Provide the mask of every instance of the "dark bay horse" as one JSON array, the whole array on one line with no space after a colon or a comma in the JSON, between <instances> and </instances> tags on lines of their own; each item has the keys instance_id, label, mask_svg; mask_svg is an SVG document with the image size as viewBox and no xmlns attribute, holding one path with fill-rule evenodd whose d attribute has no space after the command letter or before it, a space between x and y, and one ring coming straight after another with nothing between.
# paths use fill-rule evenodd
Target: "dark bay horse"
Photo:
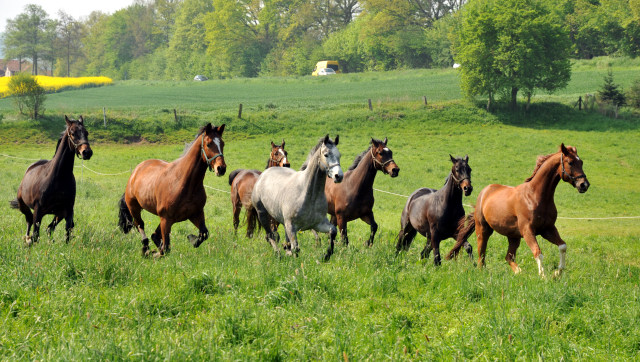
<instances>
[{"instance_id":1,"label":"dark bay horse","mask_svg":"<svg viewBox=\"0 0 640 362\"><path fill-rule=\"evenodd\" d=\"M336 227L327 220L327 202L324 191L327 178L331 178L335 182L342 182L343 174L340 164L340 153L337 148L339 137L332 141L327 134L310 152L305 163L305 169L297 172L289 168L271 167L263 172L254 186L252 194L252 203L256 209L261 225L266 231L266 239L272 246L275 252L279 254L277 242L277 233L274 229L271 220L274 219L285 227L287 243L290 247L286 253L297 255L299 251L297 240L297 232L310 229L330 234L330 245L323 260L329 260L334 250L334 240L337 233Z\"/></svg>"},{"instance_id":2,"label":"dark bay horse","mask_svg":"<svg viewBox=\"0 0 640 362\"><path fill-rule=\"evenodd\" d=\"M189 241L197 248L208 236L203 209L207 198L203 183L207 168L218 176L223 176L226 170L223 153L224 143L221 137L226 126L215 127L210 123L200 129L198 134L183 156L170 163L155 159L144 161L137 166L130 177L123 196L120 201L119 226L126 233L135 225L142 236L142 256L149 256L149 241L144 230L144 222L141 217L141 210L146 210L160 217L160 223L151 237L158 249L156 256L162 256L170 251L170 232L173 224L186 220L191 221L199 230L199 236L189 235Z\"/></svg>"},{"instance_id":3,"label":"dark bay horse","mask_svg":"<svg viewBox=\"0 0 640 362\"><path fill-rule=\"evenodd\" d=\"M373 184L378 170L393 177L397 177L400 169L393 159L392 151L387 146L387 137L382 141L372 138L370 147L357 156L353 163L345 174L342 183L326 182L325 187L325 194L328 204L328 212L331 216L331 223L337 227L341 234L341 240L348 245L347 222L360 218L369 225L371 230L369 240L365 242L365 246L371 246L378 227L372 210L374 205Z\"/></svg>"},{"instance_id":4,"label":"dark bay horse","mask_svg":"<svg viewBox=\"0 0 640 362\"><path fill-rule=\"evenodd\" d=\"M29 166L18 189L17 198L10 202L10 206L21 211L25 216L27 224L26 241L29 246L38 240L41 221L44 215L50 214L54 215L53 221L48 225L47 230L51 235L59 222L64 219L66 223L66 241L69 242L71 231L74 226L73 216L76 192L76 184L73 172L75 156L81 157L85 160L89 160L93 153L89 144L87 131L84 126L84 120L82 116L77 120L70 120L65 116L66 127L57 143L56 151L51 161L41 160ZM29 234L33 224L33 233L30 238Z\"/></svg>"},{"instance_id":5,"label":"dark bay horse","mask_svg":"<svg viewBox=\"0 0 640 362\"><path fill-rule=\"evenodd\" d=\"M411 194L403 210L401 218L401 227L396 248L398 252L408 249L417 233L427 237L427 242L421 253L421 258L427 258L432 250L434 250L434 265L440 265L441 261L439 246L441 241L450 238L457 239L460 220L464 220L465 213L462 202L462 195L469 196L473 189L471 182L471 169L468 163L468 156L461 158L455 158L449 155L453 165L443 187L439 190L428 188L420 188ZM472 249L467 242L465 248L472 259Z\"/></svg>"},{"instance_id":6,"label":"dark bay horse","mask_svg":"<svg viewBox=\"0 0 640 362\"><path fill-rule=\"evenodd\" d=\"M229 183L231 187L231 202L233 206L233 227L236 232L239 225L239 216L243 206L246 211L247 227L246 237L251 238L255 232L257 217L255 209L251 203L251 193L258 178L262 172L254 169L237 169L229 174ZM271 152L265 169L272 167L290 167L287 151L284 149L285 145L284 139L281 145L277 145L271 142Z\"/></svg>"},{"instance_id":7,"label":"dark bay horse","mask_svg":"<svg viewBox=\"0 0 640 362\"><path fill-rule=\"evenodd\" d=\"M586 192L590 185L582 168L583 162L578 156L576 148L562 144L558 153L538 157L536 166L532 175L524 183L514 187L492 184L484 188L478 196L474 213L468 217L470 222L461 232L467 238L475 229L478 243L479 267L484 266L487 241L494 230L507 237L509 244L505 259L516 274L522 271L515 262L516 252L523 237L531 250L538 266L539 275L544 276L543 259L536 237L538 234L559 247L559 263L555 275L560 276L565 267L566 243L562 240L556 227L557 211L554 201L554 193L560 180L569 183L581 193Z\"/></svg>"}]
</instances>

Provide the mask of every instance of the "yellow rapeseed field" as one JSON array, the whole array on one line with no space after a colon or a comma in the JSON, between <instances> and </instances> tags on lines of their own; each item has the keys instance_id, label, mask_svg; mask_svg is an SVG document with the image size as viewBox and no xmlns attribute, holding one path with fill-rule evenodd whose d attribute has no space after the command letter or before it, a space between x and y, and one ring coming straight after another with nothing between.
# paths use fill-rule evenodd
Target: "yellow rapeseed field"
<instances>
[{"instance_id":1,"label":"yellow rapeseed field","mask_svg":"<svg viewBox=\"0 0 640 362\"><path fill-rule=\"evenodd\" d=\"M112 84L112 79L104 76L92 77L61 77L39 76L35 76L38 83L41 86L48 92L56 92L66 88L73 88L94 87ZM11 77L0 77L0 98L8 96L8 84Z\"/></svg>"}]
</instances>

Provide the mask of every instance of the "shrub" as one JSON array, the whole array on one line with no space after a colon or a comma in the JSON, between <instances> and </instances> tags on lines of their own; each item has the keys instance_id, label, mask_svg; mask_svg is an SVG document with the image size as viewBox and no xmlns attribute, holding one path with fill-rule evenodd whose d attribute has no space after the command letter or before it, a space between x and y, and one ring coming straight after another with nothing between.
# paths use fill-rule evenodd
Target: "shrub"
<instances>
[{"instance_id":1,"label":"shrub","mask_svg":"<svg viewBox=\"0 0 640 362\"><path fill-rule=\"evenodd\" d=\"M632 85L626 96L628 105L629 105L635 108L640 108L640 79L637 79Z\"/></svg>"},{"instance_id":2,"label":"shrub","mask_svg":"<svg viewBox=\"0 0 640 362\"><path fill-rule=\"evenodd\" d=\"M626 99L624 94L619 89L619 85L615 84L613 80L613 75L611 71L609 71L607 76L605 76L604 81L603 87L598 93L600 100L618 107L622 106L626 104Z\"/></svg>"},{"instance_id":3,"label":"shrub","mask_svg":"<svg viewBox=\"0 0 640 362\"><path fill-rule=\"evenodd\" d=\"M27 114L31 119L36 119L44 113L44 102L46 98L45 89L39 85L34 77L26 73L19 73L19 74L12 76L8 84L9 94L13 97L14 103L22 114Z\"/></svg>"}]
</instances>

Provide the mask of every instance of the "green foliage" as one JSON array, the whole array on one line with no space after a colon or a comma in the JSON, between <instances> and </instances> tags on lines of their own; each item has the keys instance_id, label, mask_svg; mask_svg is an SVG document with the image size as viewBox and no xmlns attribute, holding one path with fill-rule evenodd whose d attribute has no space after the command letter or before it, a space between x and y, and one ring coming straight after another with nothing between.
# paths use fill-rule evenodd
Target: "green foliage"
<instances>
[{"instance_id":1,"label":"green foliage","mask_svg":"<svg viewBox=\"0 0 640 362\"><path fill-rule=\"evenodd\" d=\"M631 86L626 95L627 104L631 106L636 108L640 108L640 79L636 79Z\"/></svg>"},{"instance_id":2,"label":"green foliage","mask_svg":"<svg viewBox=\"0 0 640 362\"><path fill-rule=\"evenodd\" d=\"M46 99L45 89L39 85L34 77L26 73L20 73L11 77L8 84L9 94L12 98L15 105L21 114L26 114L32 119L36 119L45 113L44 102Z\"/></svg>"},{"instance_id":3,"label":"green foliage","mask_svg":"<svg viewBox=\"0 0 640 362\"><path fill-rule=\"evenodd\" d=\"M601 89L598 93L600 100L604 102L609 103L617 107L619 107L626 104L626 98L623 92L618 89L619 85L615 84L613 78L613 73L610 69L608 73L604 78L604 83Z\"/></svg>"}]
</instances>

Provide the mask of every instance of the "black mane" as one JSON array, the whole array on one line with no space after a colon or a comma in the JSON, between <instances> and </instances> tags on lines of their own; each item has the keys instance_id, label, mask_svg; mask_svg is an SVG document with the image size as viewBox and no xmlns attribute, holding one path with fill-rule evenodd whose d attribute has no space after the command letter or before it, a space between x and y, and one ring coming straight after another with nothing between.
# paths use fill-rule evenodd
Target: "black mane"
<instances>
[{"instance_id":1,"label":"black mane","mask_svg":"<svg viewBox=\"0 0 640 362\"><path fill-rule=\"evenodd\" d=\"M352 164L348 169L349 171L355 169L364 157L366 154L373 146L371 146L357 156ZM384 143L380 140L376 139L372 139L372 143L371 141L372 145L374 141L381 144L382 143Z\"/></svg>"},{"instance_id":2,"label":"black mane","mask_svg":"<svg viewBox=\"0 0 640 362\"><path fill-rule=\"evenodd\" d=\"M315 153L322 145L326 137L322 137L319 141L310 151L305 161L302 165L300 169L302 172L306 169L311 158ZM325 144L332 145L336 146L335 145L333 141L329 139L327 143Z\"/></svg>"}]
</instances>

